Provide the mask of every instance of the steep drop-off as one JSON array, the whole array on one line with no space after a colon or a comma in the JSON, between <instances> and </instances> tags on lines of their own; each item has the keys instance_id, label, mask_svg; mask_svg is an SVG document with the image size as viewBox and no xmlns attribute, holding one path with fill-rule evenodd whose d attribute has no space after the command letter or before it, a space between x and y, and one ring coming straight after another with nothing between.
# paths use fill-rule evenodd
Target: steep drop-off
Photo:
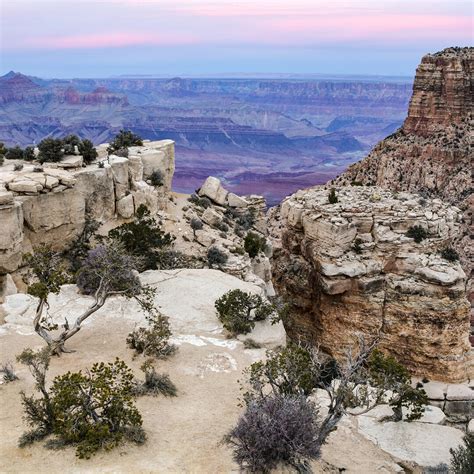
<instances>
[{"instance_id":1,"label":"steep drop-off","mask_svg":"<svg viewBox=\"0 0 474 474\"><path fill-rule=\"evenodd\" d=\"M474 205L472 175L473 154L474 70L474 48L448 48L440 52L424 56L417 70L408 115L401 129L379 143L365 159L349 167L347 171L335 180L335 184L343 185L353 183L379 186L396 191L402 190L418 192L427 196L435 196L458 206L463 212L463 230L455 244L467 274L472 277L474 253L471 237L473 221L472 210Z\"/></svg>"}]
</instances>

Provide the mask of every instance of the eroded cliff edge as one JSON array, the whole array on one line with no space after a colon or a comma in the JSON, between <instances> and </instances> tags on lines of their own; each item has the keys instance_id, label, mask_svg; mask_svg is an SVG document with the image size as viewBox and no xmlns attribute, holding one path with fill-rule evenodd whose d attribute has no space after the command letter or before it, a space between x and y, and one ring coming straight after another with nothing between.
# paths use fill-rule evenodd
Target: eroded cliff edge
<instances>
[{"instance_id":1,"label":"eroded cliff edge","mask_svg":"<svg viewBox=\"0 0 474 474\"><path fill-rule=\"evenodd\" d=\"M347 171L333 182L338 185L359 184L380 186L396 191L402 190L421 193L426 196L438 197L459 207L463 212L463 221L460 234L454 243L469 279L470 298L473 302L472 277L474 265L474 248L472 244L473 224L472 210L474 206L472 171L474 152L473 144L474 90L474 47L460 48L448 48L437 53L424 56L417 70L407 118L399 130L379 143L365 159L349 167Z\"/></svg>"},{"instance_id":2,"label":"eroded cliff edge","mask_svg":"<svg viewBox=\"0 0 474 474\"><path fill-rule=\"evenodd\" d=\"M438 254L458 235L461 217L460 210L437 199L428 200L409 193L395 193L375 187L337 187L338 203L330 204L328 200L329 188L319 187L303 190L284 200L279 209L274 209L271 214L274 251L273 272L275 288L290 302L290 323L287 329L294 338L303 337L338 359L343 357L346 350L357 341L359 335L367 337L380 335L382 348L393 354L415 374L432 379L456 382L472 377L473 368L469 340L469 306L465 291L466 276L459 263L446 261ZM406 236L408 228L419 225L427 231L428 237L419 243Z\"/></svg>"}]
</instances>

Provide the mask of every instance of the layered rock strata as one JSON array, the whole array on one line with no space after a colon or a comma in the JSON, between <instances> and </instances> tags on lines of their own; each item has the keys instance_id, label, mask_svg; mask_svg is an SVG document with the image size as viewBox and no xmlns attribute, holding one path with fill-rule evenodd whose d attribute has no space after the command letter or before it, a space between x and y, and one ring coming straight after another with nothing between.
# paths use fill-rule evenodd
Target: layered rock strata
<instances>
[{"instance_id":1,"label":"layered rock strata","mask_svg":"<svg viewBox=\"0 0 474 474\"><path fill-rule=\"evenodd\" d=\"M345 173L335 180L335 184L344 185L352 183L381 186L395 191L402 190L419 192L427 196L439 197L460 207L463 212L463 227L455 243L468 277L472 278L474 262L474 249L471 238L474 230L472 210L474 206L472 171L473 157L474 65L474 48L448 48L440 52L424 56L417 70L408 115L401 129L379 143L365 159L351 166ZM474 292L470 298L474 302Z\"/></svg>"},{"instance_id":2,"label":"layered rock strata","mask_svg":"<svg viewBox=\"0 0 474 474\"><path fill-rule=\"evenodd\" d=\"M462 381L474 375L468 339L469 329L469 307L465 290L466 276L458 262L448 262L437 252L449 246L459 232L461 211L436 199L429 201L408 193L394 193L375 187L337 187L338 203L328 203L329 189L321 187L300 191L283 201L279 210L272 211L272 236L274 248L273 280L276 288L291 303L290 331L294 337L304 337L339 359L344 357L347 349L357 341L358 336L373 337L380 335L382 348L393 354L415 374L437 380ZM418 243L405 235L412 226L420 226L427 231L427 238Z\"/></svg>"},{"instance_id":3,"label":"layered rock strata","mask_svg":"<svg viewBox=\"0 0 474 474\"><path fill-rule=\"evenodd\" d=\"M82 230L87 215L102 222L117 218L131 218L140 204L145 204L153 213L163 207L171 188L171 182L174 170L174 143L168 140L153 142L147 142L141 147L134 147L127 158L111 155L108 159L83 167L81 156L68 157L58 164L49 163L42 166L26 163L21 170L14 171L13 165L6 165L0 171L0 220L2 227L0 234L0 275L17 270L21 263L23 254L40 244L49 244L56 250L64 250ZM152 172L156 170L160 171L163 178L161 187L152 186L146 182Z\"/></svg>"}]
</instances>

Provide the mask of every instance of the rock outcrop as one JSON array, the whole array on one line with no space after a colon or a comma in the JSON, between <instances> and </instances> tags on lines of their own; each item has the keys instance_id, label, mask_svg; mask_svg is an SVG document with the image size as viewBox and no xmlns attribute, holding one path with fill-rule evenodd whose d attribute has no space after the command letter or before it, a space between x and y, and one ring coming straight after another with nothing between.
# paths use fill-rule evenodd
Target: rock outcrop
<instances>
[{"instance_id":1,"label":"rock outcrop","mask_svg":"<svg viewBox=\"0 0 474 474\"><path fill-rule=\"evenodd\" d=\"M45 163L42 167L32 164L25 164L21 170L15 171L11 163L0 169L0 221L2 225L0 236L0 275L17 270L21 264L22 255L40 244L49 244L56 250L64 250L82 230L87 216L103 222L116 218L131 218L140 204L145 204L153 212L163 208L171 190L171 182L174 170L174 143L168 140L153 142L145 142L142 147L132 147L128 158L111 155L108 160L102 160L84 167L80 156L73 156L58 163ZM153 171L160 171L162 178L161 186L152 186L146 181Z\"/></svg>"},{"instance_id":2,"label":"rock outcrop","mask_svg":"<svg viewBox=\"0 0 474 474\"><path fill-rule=\"evenodd\" d=\"M472 277L474 262L474 252L470 235L473 231L473 220L472 211L474 204L472 176L473 148L474 74L474 48L449 48L437 53L424 56L417 70L408 115L401 129L379 143L365 159L349 167L347 171L334 181L338 185L357 183L380 186L396 191L402 190L422 193L427 196L434 196L456 205L463 210L463 230L455 243L468 277Z\"/></svg>"},{"instance_id":3,"label":"rock outcrop","mask_svg":"<svg viewBox=\"0 0 474 474\"><path fill-rule=\"evenodd\" d=\"M273 274L275 287L291 304L290 333L307 338L337 358L343 358L348 347L356 342L358 335L373 337L380 334L382 348L393 354L415 374L437 380L462 381L474 375L468 339L469 329L469 304L466 298L465 285L466 276L458 262L449 262L440 256L439 251L449 246L459 231L461 211L437 199L427 200L408 193L392 193L381 188L352 186L337 188L338 203L328 203L329 189L320 187L300 191L283 201L279 211L274 208L272 234L274 250ZM413 226L421 226L428 234L419 244L405 234Z\"/></svg>"}]
</instances>

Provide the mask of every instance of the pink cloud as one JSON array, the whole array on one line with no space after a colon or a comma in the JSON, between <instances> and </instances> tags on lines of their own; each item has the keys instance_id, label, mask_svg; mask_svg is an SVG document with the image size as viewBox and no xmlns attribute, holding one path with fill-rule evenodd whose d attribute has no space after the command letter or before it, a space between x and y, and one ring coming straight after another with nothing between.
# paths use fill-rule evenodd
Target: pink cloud
<instances>
[{"instance_id":1,"label":"pink cloud","mask_svg":"<svg viewBox=\"0 0 474 474\"><path fill-rule=\"evenodd\" d=\"M166 33L162 34L142 33L101 33L99 34L88 34L61 36L45 36L27 39L22 45L23 46L45 49L85 49L117 47L144 45L154 45L158 46L165 45L177 45L192 44L196 42L196 39L190 35L176 34Z\"/></svg>"}]
</instances>

